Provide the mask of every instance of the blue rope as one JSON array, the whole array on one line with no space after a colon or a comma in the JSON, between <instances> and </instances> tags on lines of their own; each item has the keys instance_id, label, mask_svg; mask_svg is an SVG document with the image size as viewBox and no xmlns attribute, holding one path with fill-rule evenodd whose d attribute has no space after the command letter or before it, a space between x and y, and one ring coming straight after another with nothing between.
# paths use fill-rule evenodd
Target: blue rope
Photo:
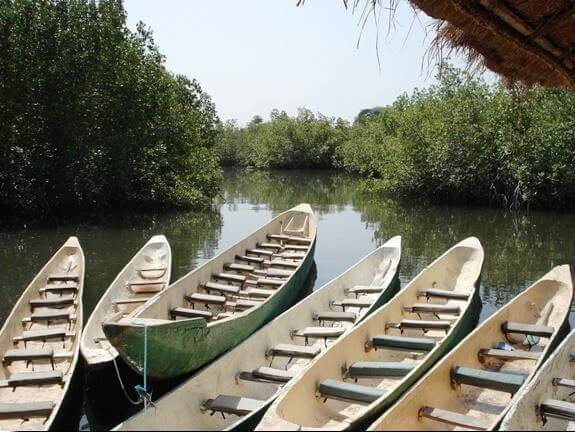
<instances>
[{"instance_id":1,"label":"blue rope","mask_svg":"<svg viewBox=\"0 0 575 432\"><path fill-rule=\"evenodd\" d=\"M148 393L147 381L148 351L148 332L147 327L144 323L144 352L143 383L143 387L137 384L134 389L140 396L143 400L146 408L151 401L151 397Z\"/></svg>"}]
</instances>

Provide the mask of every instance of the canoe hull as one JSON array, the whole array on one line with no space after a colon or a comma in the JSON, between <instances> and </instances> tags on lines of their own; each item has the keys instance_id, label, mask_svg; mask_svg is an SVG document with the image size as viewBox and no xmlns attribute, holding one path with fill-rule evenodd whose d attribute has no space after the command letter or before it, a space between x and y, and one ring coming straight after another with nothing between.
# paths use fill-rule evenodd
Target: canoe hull
<instances>
[{"instance_id":1,"label":"canoe hull","mask_svg":"<svg viewBox=\"0 0 575 432\"><path fill-rule=\"evenodd\" d=\"M109 322L102 324L105 335L118 350L123 360L139 374L144 374L144 350L145 334L147 330L147 376L155 381L176 378L189 374L237 345L266 323L292 305L297 298L312 267L316 243L315 239L307 255L300 266L281 290L254 312L208 328L204 319L185 320L156 326L152 325L146 328Z\"/></svg>"}]
</instances>

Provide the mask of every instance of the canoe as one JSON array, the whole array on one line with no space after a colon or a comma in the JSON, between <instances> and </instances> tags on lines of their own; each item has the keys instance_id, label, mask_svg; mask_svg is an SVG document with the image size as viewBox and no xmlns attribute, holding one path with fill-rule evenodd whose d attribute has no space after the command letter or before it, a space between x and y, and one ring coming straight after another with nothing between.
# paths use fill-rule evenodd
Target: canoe
<instances>
[{"instance_id":1,"label":"canoe","mask_svg":"<svg viewBox=\"0 0 575 432\"><path fill-rule=\"evenodd\" d=\"M394 237L339 276L279 316L228 353L205 368L170 393L154 402L154 408L142 411L118 426L115 430L162 429L212 430L232 429L248 430L254 427L267 408L282 390L286 383L310 364L345 331L353 326L381 304L387 302L399 288L398 271L401 253L401 237ZM362 300L365 304L349 306L344 313L338 305L347 300ZM248 409L237 410L240 405Z\"/></svg>"},{"instance_id":2,"label":"canoe","mask_svg":"<svg viewBox=\"0 0 575 432\"><path fill-rule=\"evenodd\" d=\"M240 343L263 325L293 304L311 269L316 241L316 220L310 205L302 204L281 214L242 240L177 281L129 317L117 315L103 322L103 332L121 357L133 370L155 380L165 380L189 374Z\"/></svg>"},{"instance_id":3,"label":"canoe","mask_svg":"<svg viewBox=\"0 0 575 432\"><path fill-rule=\"evenodd\" d=\"M342 337L317 359L315 363L291 382L270 408L256 430L280 430L325 429L331 430L360 429L373 418L380 414L471 329L478 318L478 284L484 256L483 248L477 238L469 238L454 246L428 266L391 300Z\"/></svg>"},{"instance_id":4,"label":"canoe","mask_svg":"<svg viewBox=\"0 0 575 432\"><path fill-rule=\"evenodd\" d=\"M17 302L0 331L0 342L3 366L0 378L0 430L49 430L59 412L70 385L79 355L79 345L82 327L82 298L85 265L83 252L77 238L71 236L47 263L28 286Z\"/></svg>"},{"instance_id":5,"label":"canoe","mask_svg":"<svg viewBox=\"0 0 575 432\"><path fill-rule=\"evenodd\" d=\"M573 289L569 266L561 266L554 269L506 305L497 311L470 334L449 354L440 362L399 401L371 426L370 430L392 430L407 429L412 430L451 429L493 430L499 424L509 408L517 401L518 397L557 342L568 324L568 317L573 296Z\"/></svg>"},{"instance_id":6,"label":"canoe","mask_svg":"<svg viewBox=\"0 0 575 432\"><path fill-rule=\"evenodd\" d=\"M547 360L529 383L518 395L517 400L503 419L500 430L572 430L575 419L575 404L570 396L575 390L575 331L572 331Z\"/></svg>"},{"instance_id":7,"label":"canoe","mask_svg":"<svg viewBox=\"0 0 575 432\"><path fill-rule=\"evenodd\" d=\"M101 298L91 315L84 329L80 347L83 358L88 366L104 366L111 363L118 355L117 351L110 345L102 330L102 323L108 318L122 312L125 317L143 305L159 292L166 288L170 281L172 266L172 259L170 246L165 236L159 235L151 238L136 254L117 276Z\"/></svg>"}]
</instances>

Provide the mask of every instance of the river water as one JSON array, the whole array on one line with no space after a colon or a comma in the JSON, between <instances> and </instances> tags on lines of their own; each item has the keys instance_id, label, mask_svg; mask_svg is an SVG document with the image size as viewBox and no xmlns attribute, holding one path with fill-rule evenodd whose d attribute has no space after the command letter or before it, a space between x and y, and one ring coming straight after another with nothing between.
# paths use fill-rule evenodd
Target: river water
<instances>
[{"instance_id":1,"label":"river water","mask_svg":"<svg viewBox=\"0 0 575 432\"><path fill-rule=\"evenodd\" d=\"M401 235L403 239L402 261L400 278L403 285L449 247L466 237L474 235L480 239L485 249L485 260L481 282L482 320L556 265L567 263L575 265L575 214L549 211L518 213L483 207L436 206L398 202L391 199L369 196L358 192L360 179L328 171L297 171L260 172L226 171L222 196L216 208L201 212L144 213L140 212L126 212L88 215L65 222L28 226L24 224L0 228L0 319L5 319L27 283L70 235L78 235L86 256L86 281L84 297L84 313L87 318L99 298L116 275L132 256L153 234L165 234L171 243L174 264L173 275L175 280L242 238L277 214L301 202L310 203L318 216L318 237L315 257L316 271L309 282L310 289L317 289L392 236ZM128 415L119 407L111 418L120 419ZM70 419L82 416L80 403L77 412L70 411ZM105 427L113 425L105 421L97 426ZM81 423L83 428L88 428L85 418ZM117 387L110 386L110 391L117 392Z\"/></svg>"}]
</instances>

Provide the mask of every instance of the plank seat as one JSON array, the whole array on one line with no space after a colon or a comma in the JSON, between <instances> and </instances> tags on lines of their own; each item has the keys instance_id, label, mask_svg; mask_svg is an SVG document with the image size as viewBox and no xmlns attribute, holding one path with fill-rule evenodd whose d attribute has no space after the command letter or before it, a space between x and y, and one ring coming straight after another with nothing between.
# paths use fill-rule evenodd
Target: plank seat
<instances>
[{"instance_id":1,"label":"plank seat","mask_svg":"<svg viewBox=\"0 0 575 432\"><path fill-rule=\"evenodd\" d=\"M519 360L531 360L538 361L542 353L538 352L522 351L511 351L495 349L481 349L478 354L479 361L484 362L486 358L494 358L500 360L508 361Z\"/></svg>"},{"instance_id":2,"label":"plank seat","mask_svg":"<svg viewBox=\"0 0 575 432\"><path fill-rule=\"evenodd\" d=\"M181 318L200 318L211 319L214 315L209 311L205 311L193 309L185 308L175 308L170 311L170 315L172 319Z\"/></svg>"},{"instance_id":3,"label":"plank seat","mask_svg":"<svg viewBox=\"0 0 575 432\"><path fill-rule=\"evenodd\" d=\"M370 404L386 394L385 390L379 388L350 383L332 379L328 379L320 383L317 394L326 400L331 399L354 402L364 404Z\"/></svg>"},{"instance_id":4,"label":"plank seat","mask_svg":"<svg viewBox=\"0 0 575 432\"><path fill-rule=\"evenodd\" d=\"M76 304L75 303L75 298L72 296L62 296L62 297L46 299L34 299L30 300L29 304L32 311L37 308L50 307L64 307Z\"/></svg>"},{"instance_id":5,"label":"plank seat","mask_svg":"<svg viewBox=\"0 0 575 432\"><path fill-rule=\"evenodd\" d=\"M261 367L249 372L241 372L237 377L242 380L249 381L265 383L271 383L275 384L280 383L286 383L290 381L296 374L287 370L271 368L269 367Z\"/></svg>"},{"instance_id":6,"label":"plank seat","mask_svg":"<svg viewBox=\"0 0 575 432\"><path fill-rule=\"evenodd\" d=\"M263 407L265 403L265 401L243 397L226 395L219 395L214 399L209 399L202 404L202 409L205 411L211 411L212 413L219 412L223 414L233 414L239 416L244 416Z\"/></svg>"},{"instance_id":7,"label":"plank seat","mask_svg":"<svg viewBox=\"0 0 575 432\"><path fill-rule=\"evenodd\" d=\"M306 245L299 245L288 244L284 245L284 250L299 251L306 251L310 248Z\"/></svg>"},{"instance_id":8,"label":"plank seat","mask_svg":"<svg viewBox=\"0 0 575 432\"><path fill-rule=\"evenodd\" d=\"M255 269L256 268L250 265L246 265L234 263L227 263L225 264L224 265L224 269L230 271L243 272L247 272L249 273L254 271Z\"/></svg>"},{"instance_id":9,"label":"plank seat","mask_svg":"<svg viewBox=\"0 0 575 432\"><path fill-rule=\"evenodd\" d=\"M461 308L456 305L447 305L428 303L416 303L409 307L404 307L403 310L409 313L423 313L440 314L459 315L461 312Z\"/></svg>"},{"instance_id":10,"label":"plank seat","mask_svg":"<svg viewBox=\"0 0 575 432\"><path fill-rule=\"evenodd\" d=\"M372 347L376 349L380 348L385 349L402 350L418 352L428 352L434 349L436 342L434 339L428 338L421 338L398 336L394 336L382 334L383 335L377 335L373 337L370 343Z\"/></svg>"},{"instance_id":11,"label":"plank seat","mask_svg":"<svg viewBox=\"0 0 575 432\"><path fill-rule=\"evenodd\" d=\"M77 274L64 273L60 274L58 273L54 273L56 274L51 274L47 277L48 281L61 281L65 282L70 281L79 282L79 275Z\"/></svg>"},{"instance_id":12,"label":"plank seat","mask_svg":"<svg viewBox=\"0 0 575 432\"><path fill-rule=\"evenodd\" d=\"M54 371L36 372L13 373L7 380L0 382L0 387L12 387L36 385L61 384L63 381L63 372L59 370L52 370Z\"/></svg>"},{"instance_id":13,"label":"plank seat","mask_svg":"<svg viewBox=\"0 0 575 432\"><path fill-rule=\"evenodd\" d=\"M254 275L266 277L286 278L291 276L294 272L289 270L276 269L270 268L271 269L259 270L254 270L253 273Z\"/></svg>"},{"instance_id":14,"label":"plank seat","mask_svg":"<svg viewBox=\"0 0 575 432\"><path fill-rule=\"evenodd\" d=\"M425 418L445 424L461 427L472 430L490 430L491 428L490 424L479 419L475 418L459 413L442 409L427 406L420 409L418 414L420 418Z\"/></svg>"},{"instance_id":15,"label":"plank seat","mask_svg":"<svg viewBox=\"0 0 575 432\"><path fill-rule=\"evenodd\" d=\"M165 283L160 281L157 282L153 280L131 280L126 283L126 285L131 286L138 286L157 285L165 285Z\"/></svg>"},{"instance_id":16,"label":"plank seat","mask_svg":"<svg viewBox=\"0 0 575 432\"><path fill-rule=\"evenodd\" d=\"M32 417L49 417L54 408L55 404L51 401L45 401L43 402L15 403L0 403L0 418L7 419L28 419Z\"/></svg>"},{"instance_id":17,"label":"plank seat","mask_svg":"<svg viewBox=\"0 0 575 432\"><path fill-rule=\"evenodd\" d=\"M297 337L305 339L305 344L307 345L310 338L317 339L333 339L337 338L346 332L346 328L342 327L308 327L302 330L291 330L291 337Z\"/></svg>"},{"instance_id":18,"label":"plank seat","mask_svg":"<svg viewBox=\"0 0 575 432\"><path fill-rule=\"evenodd\" d=\"M254 257L243 255L237 255L235 256L236 260L244 262L259 264L263 264L265 260L264 258Z\"/></svg>"},{"instance_id":19,"label":"plank seat","mask_svg":"<svg viewBox=\"0 0 575 432\"><path fill-rule=\"evenodd\" d=\"M243 284L246 280L246 276L236 274L224 273L214 273L216 274L212 274L212 278L216 280L224 280L230 282L238 283Z\"/></svg>"},{"instance_id":20,"label":"plank seat","mask_svg":"<svg viewBox=\"0 0 575 432\"><path fill-rule=\"evenodd\" d=\"M25 343L31 341L45 341L51 339L60 339L64 340L68 337L72 337L74 335L67 333L66 329L60 328L48 328L50 329L34 330L24 331L21 336L13 337L14 342L18 342L22 341Z\"/></svg>"},{"instance_id":21,"label":"plank seat","mask_svg":"<svg viewBox=\"0 0 575 432\"><path fill-rule=\"evenodd\" d=\"M248 289L240 291L238 295L250 298L259 298L266 299L272 296L274 292L266 289L250 288L248 288Z\"/></svg>"},{"instance_id":22,"label":"plank seat","mask_svg":"<svg viewBox=\"0 0 575 432\"><path fill-rule=\"evenodd\" d=\"M378 294L382 292L383 288L382 287L368 286L356 286L347 290L347 293L352 294L354 294L357 298L362 294Z\"/></svg>"},{"instance_id":23,"label":"plank seat","mask_svg":"<svg viewBox=\"0 0 575 432\"><path fill-rule=\"evenodd\" d=\"M197 303L208 305L225 305L226 301L227 301L226 297L206 294L196 293L191 294L186 294L185 298L193 307Z\"/></svg>"},{"instance_id":24,"label":"plank seat","mask_svg":"<svg viewBox=\"0 0 575 432\"><path fill-rule=\"evenodd\" d=\"M163 272L167 271L167 267L150 267L148 268L137 268L136 271L139 272ZM154 278L152 279L157 279L155 278Z\"/></svg>"},{"instance_id":25,"label":"plank seat","mask_svg":"<svg viewBox=\"0 0 575 432\"><path fill-rule=\"evenodd\" d=\"M261 286L267 286L278 287L282 286L285 282L284 280L280 280L265 278L258 278L256 281L256 285Z\"/></svg>"},{"instance_id":26,"label":"plank seat","mask_svg":"<svg viewBox=\"0 0 575 432\"><path fill-rule=\"evenodd\" d=\"M307 346L288 344L279 344L271 348L266 351L266 357L279 357L300 358L311 359L315 357L320 354L321 348L314 346Z\"/></svg>"},{"instance_id":27,"label":"plank seat","mask_svg":"<svg viewBox=\"0 0 575 432\"><path fill-rule=\"evenodd\" d=\"M24 319L23 322L48 322L52 321L65 320L70 321L76 317L69 310L53 309L47 309L37 312L35 312L30 316Z\"/></svg>"},{"instance_id":28,"label":"plank seat","mask_svg":"<svg viewBox=\"0 0 575 432\"><path fill-rule=\"evenodd\" d=\"M280 234L268 234L267 236L268 240L272 240L288 242L305 244L306 245L310 245L312 241L311 239L302 237L284 235Z\"/></svg>"},{"instance_id":29,"label":"plank seat","mask_svg":"<svg viewBox=\"0 0 575 432\"><path fill-rule=\"evenodd\" d=\"M502 328L503 333L507 334L511 333L532 336L548 338L552 337L554 332L554 328L553 327L538 325L518 323L514 322L507 321L502 324L501 330Z\"/></svg>"},{"instance_id":30,"label":"plank seat","mask_svg":"<svg viewBox=\"0 0 575 432\"><path fill-rule=\"evenodd\" d=\"M36 360L48 360L53 361L54 356L54 352L53 348L49 347L43 347L45 348L22 349L11 349L5 352L3 359L3 364L8 365L15 361L24 361L28 362Z\"/></svg>"},{"instance_id":31,"label":"plank seat","mask_svg":"<svg viewBox=\"0 0 575 432\"><path fill-rule=\"evenodd\" d=\"M205 291L209 293L214 292L224 294L234 295L239 293L242 287L213 282L209 282L201 286Z\"/></svg>"},{"instance_id":32,"label":"plank seat","mask_svg":"<svg viewBox=\"0 0 575 432\"><path fill-rule=\"evenodd\" d=\"M575 389L575 380L563 378L554 378L551 383L555 386L563 387L571 389Z\"/></svg>"},{"instance_id":33,"label":"plank seat","mask_svg":"<svg viewBox=\"0 0 575 432\"><path fill-rule=\"evenodd\" d=\"M457 300L468 300L469 296L468 294L448 290L434 289L429 289L425 290L416 292L418 297L426 297L427 299L432 298L437 298Z\"/></svg>"},{"instance_id":34,"label":"plank seat","mask_svg":"<svg viewBox=\"0 0 575 432\"><path fill-rule=\"evenodd\" d=\"M575 403L564 401L552 399L548 399L539 405L539 410L543 418L545 419L549 417L554 418L570 421L575 421Z\"/></svg>"},{"instance_id":35,"label":"plank seat","mask_svg":"<svg viewBox=\"0 0 575 432\"><path fill-rule=\"evenodd\" d=\"M267 236L266 236L268 240L284 241L288 241L290 238L290 236L282 234L267 234Z\"/></svg>"},{"instance_id":36,"label":"plank seat","mask_svg":"<svg viewBox=\"0 0 575 432\"><path fill-rule=\"evenodd\" d=\"M286 261L282 259L274 259L268 262L268 266L275 267L273 266L279 267L296 269L299 265L299 263L294 262Z\"/></svg>"},{"instance_id":37,"label":"plank seat","mask_svg":"<svg viewBox=\"0 0 575 432\"><path fill-rule=\"evenodd\" d=\"M345 374L346 378L354 378L387 377L404 377L416 367L416 363L390 362L384 362L362 361L353 363L347 370Z\"/></svg>"},{"instance_id":38,"label":"plank seat","mask_svg":"<svg viewBox=\"0 0 575 432\"><path fill-rule=\"evenodd\" d=\"M272 257L274 253L272 251L261 249L247 249L246 252L246 254L257 255L261 256Z\"/></svg>"},{"instance_id":39,"label":"plank seat","mask_svg":"<svg viewBox=\"0 0 575 432\"><path fill-rule=\"evenodd\" d=\"M328 311L324 311L326 312L321 312L313 315L313 319L320 322L320 326L324 322L354 322L357 318L357 314L354 312L346 312Z\"/></svg>"},{"instance_id":40,"label":"plank seat","mask_svg":"<svg viewBox=\"0 0 575 432\"><path fill-rule=\"evenodd\" d=\"M282 245L275 243L259 243L259 241L256 245L258 249L271 249L277 251L281 250L283 248Z\"/></svg>"},{"instance_id":41,"label":"plank seat","mask_svg":"<svg viewBox=\"0 0 575 432\"><path fill-rule=\"evenodd\" d=\"M142 304L146 302L152 298L153 297L137 297L135 298L124 298L116 299L112 300L112 303L116 305L125 305Z\"/></svg>"},{"instance_id":42,"label":"plank seat","mask_svg":"<svg viewBox=\"0 0 575 432\"><path fill-rule=\"evenodd\" d=\"M461 385L464 384L513 394L516 393L523 384L527 375L518 373L499 372L456 366L451 369L450 376L453 383Z\"/></svg>"},{"instance_id":43,"label":"plank seat","mask_svg":"<svg viewBox=\"0 0 575 432\"><path fill-rule=\"evenodd\" d=\"M391 328L398 329L402 331L405 329L420 329L426 332L430 330L442 330L447 332L451 326L451 322L442 320L402 320L398 323L388 323L385 325L386 329Z\"/></svg>"},{"instance_id":44,"label":"plank seat","mask_svg":"<svg viewBox=\"0 0 575 432\"><path fill-rule=\"evenodd\" d=\"M362 299L343 299L345 300L337 301L332 303L333 306L341 307L344 312L346 308L350 307L354 307L362 309L363 308L367 308L372 306L373 302L373 301Z\"/></svg>"},{"instance_id":45,"label":"plank seat","mask_svg":"<svg viewBox=\"0 0 575 432\"><path fill-rule=\"evenodd\" d=\"M261 303L257 301L241 299L238 299L233 306L234 309L239 311L243 311L261 305ZM232 305L231 302L230 305Z\"/></svg>"},{"instance_id":46,"label":"plank seat","mask_svg":"<svg viewBox=\"0 0 575 432\"><path fill-rule=\"evenodd\" d=\"M78 285L76 284L50 284L39 289L39 293L54 293L73 292L77 292L78 290Z\"/></svg>"}]
</instances>

